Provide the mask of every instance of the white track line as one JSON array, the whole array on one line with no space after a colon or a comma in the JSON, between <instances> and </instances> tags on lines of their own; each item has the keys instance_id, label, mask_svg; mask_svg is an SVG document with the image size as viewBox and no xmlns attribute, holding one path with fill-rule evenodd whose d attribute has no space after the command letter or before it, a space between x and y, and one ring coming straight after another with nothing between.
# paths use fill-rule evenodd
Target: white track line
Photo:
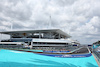
<instances>
[{"instance_id":1,"label":"white track line","mask_svg":"<svg viewBox=\"0 0 100 67\"><path fill-rule=\"evenodd\" d=\"M88 47L87 48L89 52L90 54L91 52Z\"/></svg>"},{"instance_id":2,"label":"white track line","mask_svg":"<svg viewBox=\"0 0 100 67\"><path fill-rule=\"evenodd\" d=\"M80 48L73 50L67 53L72 53L73 52L81 49L82 48L84 47L80 47Z\"/></svg>"}]
</instances>

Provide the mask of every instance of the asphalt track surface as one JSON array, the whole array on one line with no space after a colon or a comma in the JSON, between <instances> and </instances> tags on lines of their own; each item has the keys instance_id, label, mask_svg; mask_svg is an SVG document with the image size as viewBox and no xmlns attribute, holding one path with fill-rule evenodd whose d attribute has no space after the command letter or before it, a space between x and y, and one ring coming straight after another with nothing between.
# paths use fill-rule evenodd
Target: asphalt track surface
<instances>
[{"instance_id":1,"label":"asphalt track surface","mask_svg":"<svg viewBox=\"0 0 100 67\"><path fill-rule=\"evenodd\" d=\"M80 49L73 52L74 53L89 53L88 49L86 48L88 47L84 47Z\"/></svg>"}]
</instances>

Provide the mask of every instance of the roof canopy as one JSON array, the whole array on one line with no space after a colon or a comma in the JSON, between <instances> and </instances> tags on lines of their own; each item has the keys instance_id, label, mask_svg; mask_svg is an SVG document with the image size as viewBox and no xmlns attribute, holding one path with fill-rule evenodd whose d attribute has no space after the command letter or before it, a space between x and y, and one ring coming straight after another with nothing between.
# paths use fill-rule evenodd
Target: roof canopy
<instances>
[{"instance_id":1,"label":"roof canopy","mask_svg":"<svg viewBox=\"0 0 100 67\"><path fill-rule=\"evenodd\" d=\"M8 34L8 35L16 33L37 33L41 32L42 33L49 32L53 32L58 33L69 38L70 36L71 38L71 36L64 32L59 29L46 29L44 30L29 30L17 31L8 31L0 32L2 34Z\"/></svg>"}]
</instances>

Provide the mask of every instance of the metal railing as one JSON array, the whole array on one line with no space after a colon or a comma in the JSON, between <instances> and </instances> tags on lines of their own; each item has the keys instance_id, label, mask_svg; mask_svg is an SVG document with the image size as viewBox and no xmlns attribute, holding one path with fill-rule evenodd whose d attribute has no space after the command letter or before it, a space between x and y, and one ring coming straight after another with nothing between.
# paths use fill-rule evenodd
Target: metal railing
<instances>
[{"instance_id":1,"label":"metal railing","mask_svg":"<svg viewBox=\"0 0 100 67\"><path fill-rule=\"evenodd\" d=\"M23 45L0 45L0 48L9 49L16 49L17 48L18 49L23 48Z\"/></svg>"},{"instance_id":2,"label":"metal railing","mask_svg":"<svg viewBox=\"0 0 100 67\"><path fill-rule=\"evenodd\" d=\"M97 52L93 50L93 52L100 60L100 52Z\"/></svg>"}]
</instances>

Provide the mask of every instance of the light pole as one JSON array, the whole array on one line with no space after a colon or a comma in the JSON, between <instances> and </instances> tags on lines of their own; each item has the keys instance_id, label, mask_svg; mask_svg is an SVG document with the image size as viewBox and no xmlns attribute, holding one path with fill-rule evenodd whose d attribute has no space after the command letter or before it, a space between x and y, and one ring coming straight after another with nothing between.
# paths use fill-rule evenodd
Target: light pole
<instances>
[{"instance_id":1,"label":"light pole","mask_svg":"<svg viewBox=\"0 0 100 67\"><path fill-rule=\"evenodd\" d=\"M11 32L13 28L13 19L11 22Z\"/></svg>"}]
</instances>

